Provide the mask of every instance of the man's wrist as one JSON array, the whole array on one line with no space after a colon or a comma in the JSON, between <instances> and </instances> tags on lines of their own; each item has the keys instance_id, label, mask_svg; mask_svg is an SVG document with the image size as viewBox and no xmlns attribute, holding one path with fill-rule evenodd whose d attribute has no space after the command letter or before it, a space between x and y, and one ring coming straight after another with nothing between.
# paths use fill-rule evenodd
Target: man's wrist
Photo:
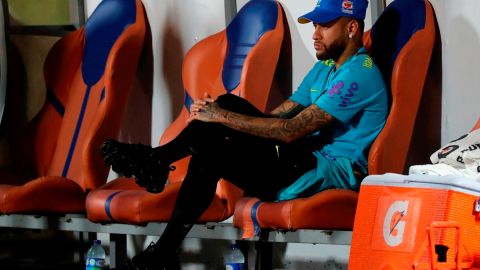
<instances>
[{"instance_id":1,"label":"man's wrist","mask_svg":"<svg viewBox=\"0 0 480 270\"><path fill-rule=\"evenodd\" d=\"M220 109L218 113L217 122L224 123L228 121L228 116L230 112L228 110Z\"/></svg>"}]
</instances>

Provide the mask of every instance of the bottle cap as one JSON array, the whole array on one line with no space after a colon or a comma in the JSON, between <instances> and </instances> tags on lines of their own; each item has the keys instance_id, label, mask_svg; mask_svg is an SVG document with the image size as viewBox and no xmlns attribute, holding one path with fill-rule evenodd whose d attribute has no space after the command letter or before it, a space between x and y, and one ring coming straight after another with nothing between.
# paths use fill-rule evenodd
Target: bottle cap
<instances>
[{"instance_id":1,"label":"bottle cap","mask_svg":"<svg viewBox=\"0 0 480 270\"><path fill-rule=\"evenodd\" d=\"M96 239L95 241L94 239L94 244L99 245L101 244L101 240Z\"/></svg>"}]
</instances>

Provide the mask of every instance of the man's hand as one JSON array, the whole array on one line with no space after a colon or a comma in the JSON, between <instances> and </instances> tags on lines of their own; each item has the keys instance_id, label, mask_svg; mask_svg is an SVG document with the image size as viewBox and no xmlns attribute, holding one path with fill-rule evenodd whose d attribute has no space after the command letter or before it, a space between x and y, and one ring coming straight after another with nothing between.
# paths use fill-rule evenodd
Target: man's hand
<instances>
[{"instance_id":1,"label":"man's hand","mask_svg":"<svg viewBox=\"0 0 480 270\"><path fill-rule=\"evenodd\" d=\"M194 120L206 122L213 122L221 124L241 132L247 133L255 136L282 141L288 143L317 131L335 121L334 117L314 104L307 107L306 108L294 102L289 102L284 104L285 107L277 109L273 114L281 118L257 117L245 115L223 109L206 93L203 99L195 100L190 109L190 115L187 121L189 123Z\"/></svg>"},{"instance_id":2,"label":"man's hand","mask_svg":"<svg viewBox=\"0 0 480 270\"><path fill-rule=\"evenodd\" d=\"M227 111L220 108L218 104L210 97L208 93L205 93L203 99L199 99L194 101L194 102L190 107L190 115L187 121L189 123L194 120L197 120L205 122L216 122L219 118L224 116Z\"/></svg>"}]
</instances>

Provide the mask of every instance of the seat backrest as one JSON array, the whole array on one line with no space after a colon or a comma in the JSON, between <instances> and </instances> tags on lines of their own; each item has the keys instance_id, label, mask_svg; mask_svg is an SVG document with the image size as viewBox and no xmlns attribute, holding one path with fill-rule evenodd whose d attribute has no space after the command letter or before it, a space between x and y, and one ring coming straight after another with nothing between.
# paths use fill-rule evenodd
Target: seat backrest
<instances>
[{"instance_id":1,"label":"seat backrest","mask_svg":"<svg viewBox=\"0 0 480 270\"><path fill-rule=\"evenodd\" d=\"M205 92L209 93L213 98L226 93L230 93L238 95L248 100L261 110L265 111L267 105L273 78L283 39L284 32L283 11L279 3L272 0L251 0L242 8L225 30L208 37L198 43L189 50L183 62L182 77L185 90L184 105L180 114L172 124L167 129L162 136L160 143L163 144L173 139L185 126L185 121L188 116L188 111L193 99L202 98Z\"/></svg>"},{"instance_id":2,"label":"seat backrest","mask_svg":"<svg viewBox=\"0 0 480 270\"><path fill-rule=\"evenodd\" d=\"M372 146L369 153L369 174L381 174L387 172L403 173L422 94L431 56L435 38L435 25L432 7L428 0L396 0L389 5L374 24L371 30L364 35L364 44L382 73L386 82L390 86L391 94L390 100L391 104L390 112L384 127Z\"/></svg>"},{"instance_id":3,"label":"seat backrest","mask_svg":"<svg viewBox=\"0 0 480 270\"><path fill-rule=\"evenodd\" d=\"M262 111L266 111L271 93L272 83L284 38L284 15L282 7L276 0L252 0L245 4L225 30L208 37L194 45L185 56L182 69L182 78L185 90L185 101L181 113L176 119L166 130L161 139L160 144L164 144L176 137L184 127L189 114L188 110L193 99L202 98L206 91L214 98L222 94L231 93L245 98ZM185 159L175 164L177 169L170 174L169 181L174 182L183 181L189 160ZM288 57L286 54L281 57Z\"/></svg>"},{"instance_id":4,"label":"seat backrest","mask_svg":"<svg viewBox=\"0 0 480 270\"><path fill-rule=\"evenodd\" d=\"M99 151L100 144L104 139L118 136L122 115L125 109L128 96L134 80L136 67L144 41L145 29L144 9L140 0L103 0L98 6L83 27L67 35L54 44L47 57L44 67L44 72L47 89L47 101L28 128L26 143L24 151L34 167L38 176L61 176L75 181L85 189L92 189L106 182L108 167L103 164Z\"/></svg>"}]
</instances>

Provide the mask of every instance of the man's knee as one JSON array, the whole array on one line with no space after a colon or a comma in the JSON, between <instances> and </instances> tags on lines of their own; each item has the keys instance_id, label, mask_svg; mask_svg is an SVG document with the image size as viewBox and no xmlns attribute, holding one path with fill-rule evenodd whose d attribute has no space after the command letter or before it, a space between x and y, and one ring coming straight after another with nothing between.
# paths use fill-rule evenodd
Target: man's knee
<instances>
[{"instance_id":1,"label":"man's knee","mask_svg":"<svg viewBox=\"0 0 480 270\"><path fill-rule=\"evenodd\" d=\"M221 108L231 110L236 107L237 107L240 102L245 102L247 101L238 96L231 94L223 94L218 97L216 101L219 105Z\"/></svg>"},{"instance_id":2,"label":"man's knee","mask_svg":"<svg viewBox=\"0 0 480 270\"><path fill-rule=\"evenodd\" d=\"M222 108L230 111L247 115L260 117L264 116L264 114L256 108L250 102L243 98L232 94L226 94L219 96L216 101L219 105Z\"/></svg>"}]
</instances>

